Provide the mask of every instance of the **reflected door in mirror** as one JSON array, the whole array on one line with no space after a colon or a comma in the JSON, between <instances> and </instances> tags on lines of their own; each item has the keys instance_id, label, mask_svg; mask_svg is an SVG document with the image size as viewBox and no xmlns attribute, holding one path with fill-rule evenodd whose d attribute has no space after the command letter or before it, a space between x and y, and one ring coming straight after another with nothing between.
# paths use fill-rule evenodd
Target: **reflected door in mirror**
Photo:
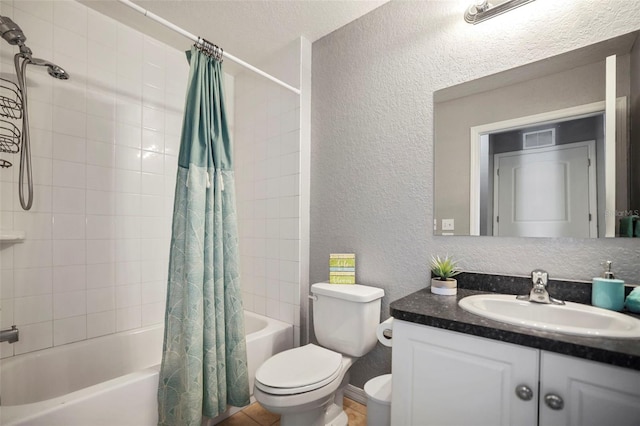
<instances>
[{"instance_id":1,"label":"reflected door in mirror","mask_svg":"<svg viewBox=\"0 0 640 426\"><path fill-rule=\"evenodd\" d=\"M495 192L494 209L496 213L494 225L494 235L501 236L543 237L552 235L566 237L588 237L598 235L594 220L596 200L590 200L590 194L595 195L595 191L590 191L590 183L595 186L595 163L590 157L595 151L595 140L574 144L497 154L494 161L495 169Z\"/></svg>"}]
</instances>

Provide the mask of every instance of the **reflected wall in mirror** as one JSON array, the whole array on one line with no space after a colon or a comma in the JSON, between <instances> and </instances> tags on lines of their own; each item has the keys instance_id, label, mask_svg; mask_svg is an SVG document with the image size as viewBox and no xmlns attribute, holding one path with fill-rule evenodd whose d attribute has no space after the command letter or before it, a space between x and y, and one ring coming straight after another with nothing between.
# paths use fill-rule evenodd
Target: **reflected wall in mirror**
<instances>
[{"instance_id":1,"label":"reflected wall in mirror","mask_svg":"<svg viewBox=\"0 0 640 426\"><path fill-rule=\"evenodd\" d=\"M434 234L439 235L473 235L592 238L619 235L620 219L640 212L640 44L638 31L524 66L434 92Z\"/></svg>"}]
</instances>

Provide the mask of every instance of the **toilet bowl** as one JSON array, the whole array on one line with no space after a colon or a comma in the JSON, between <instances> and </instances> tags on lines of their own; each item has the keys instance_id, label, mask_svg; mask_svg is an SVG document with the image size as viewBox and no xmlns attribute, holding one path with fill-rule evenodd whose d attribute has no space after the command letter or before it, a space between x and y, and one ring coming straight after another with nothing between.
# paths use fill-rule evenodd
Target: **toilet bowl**
<instances>
[{"instance_id":1,"label":"toilet bowl","mask_svg":"<svg viewBox=\"0 0 640 426\"><path fill-rule=\"evenodd\" d=\"M256 373L254 396L267 410L281 414L281 425L309 425L320 426L328 424L337 426L346 424L346 415L344 423L338 418L342 411L342 403L336 404L337 408L330 409L335 402L336 394L343 395L342 391L348 383L348 371L355 359L312 344L283 352L269 359ZM331 419L327 414L328 409L334 415ZM277 371L283 371L282 375L278 376Z\"/></svg>"},{"instance_id":2,"label":"toilet bowl","mask_svg":"<svg viewBox=\"0 0 640 426\"><path fill-rule=\"evenodd\" d=\"M349 369L357 358L369 352L377 342L376 331L380 314L380 300L384 294L382 289L359 285L338 285L321 283L313 285L311 290L314 295L313 313L316 338L322 346L310 344L279 353L266 361L256 371L254 393L256 400L268 410L281 415L280 426L347 426L347 417L342 407L343 393L349 382Z\"/></svg>"}]
</instances>

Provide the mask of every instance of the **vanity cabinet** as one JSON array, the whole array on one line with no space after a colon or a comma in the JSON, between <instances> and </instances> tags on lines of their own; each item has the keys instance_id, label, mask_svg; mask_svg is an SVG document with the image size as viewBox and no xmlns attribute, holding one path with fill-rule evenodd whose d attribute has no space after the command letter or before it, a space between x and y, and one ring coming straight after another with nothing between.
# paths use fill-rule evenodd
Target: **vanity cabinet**
<instances>
[{"instance_id":1,"label":"vanity cabinet","mask_svg":"<svg viewBox=\"0 0 640 426\"><path fill-rule=\"evenodd\" d=\"M640 426L640 372L545 351L541 351L540 376L540 401L539 424L544 426L559 425L593 425ZM552 407L557 396L563 399L563 409L553 409L544 401L549 398Z\"/></svg>"},{"instance_id":2,"label":"vanity cabinet","mask_svg":"<svg viewBox=\"0 0 640 426\"><path fill-rule=\"evenodd\" d=\"M397 320L394 322L392 360L393 385L391 412L391 425L475 425L581 425L640 425L640 372L499 341Z\"/></svg>"}]
</instances>

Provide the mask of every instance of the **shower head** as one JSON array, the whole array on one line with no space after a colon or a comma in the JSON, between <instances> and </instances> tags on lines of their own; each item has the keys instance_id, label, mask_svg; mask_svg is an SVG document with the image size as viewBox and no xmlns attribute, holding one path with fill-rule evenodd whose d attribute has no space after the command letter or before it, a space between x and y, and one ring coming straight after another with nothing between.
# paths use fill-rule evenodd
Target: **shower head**
<instances>
[{"instance_id":1,"label":"shower head","mask_svg":"<svg viewBox=\"0 0 640 426\"><path fill-rule=\"evenodd\" d=\"M8 17L4 16L0 16L0 34L10 45L16 45L20 47L20 53L16 54L16 58L21 57L28 63L40 66L46 66L49 74L50 75L55 78L64 80L69 79L69 74L62 68L48 61L41 59L31 57L32 52L25 44L27 38L18 24Z\"/></svg>"},{"instance_id":2,"label":"shower head","mask_svg":"<svg viewBox=\"0 0 640 426\"><path fill-rule=\"evenodd\" d=\"M4 16L0 16L0 34L9 44L23 46L27 39L22 30L16 23L9 18Z\"/></svg>"},{"instance_id":3,"label":"shower head","mask_svg":"<svg viewBox=\"0 0 640 426\"><path fill-rule=\"evenodd\" d=\"M70 77L68 73L62 68L56 65L51 65L53 66L48 66L47 70L49 74L50 75L55 78L62 80L66 80Z\"/></svg>"},{"instance_id":4,"label":"shower head","mask_svg":"<svg viewBox=\"0 0 640 426\"><path fill-rule=\"evenodd\" d=\"M65 80L69 79L69 75L64 69L57 65L43 59L37 58L29 58L28 61L31 64L39 66L43 66L47 67L48 74L57 79Z\"/></svg>"}]
</instances>

